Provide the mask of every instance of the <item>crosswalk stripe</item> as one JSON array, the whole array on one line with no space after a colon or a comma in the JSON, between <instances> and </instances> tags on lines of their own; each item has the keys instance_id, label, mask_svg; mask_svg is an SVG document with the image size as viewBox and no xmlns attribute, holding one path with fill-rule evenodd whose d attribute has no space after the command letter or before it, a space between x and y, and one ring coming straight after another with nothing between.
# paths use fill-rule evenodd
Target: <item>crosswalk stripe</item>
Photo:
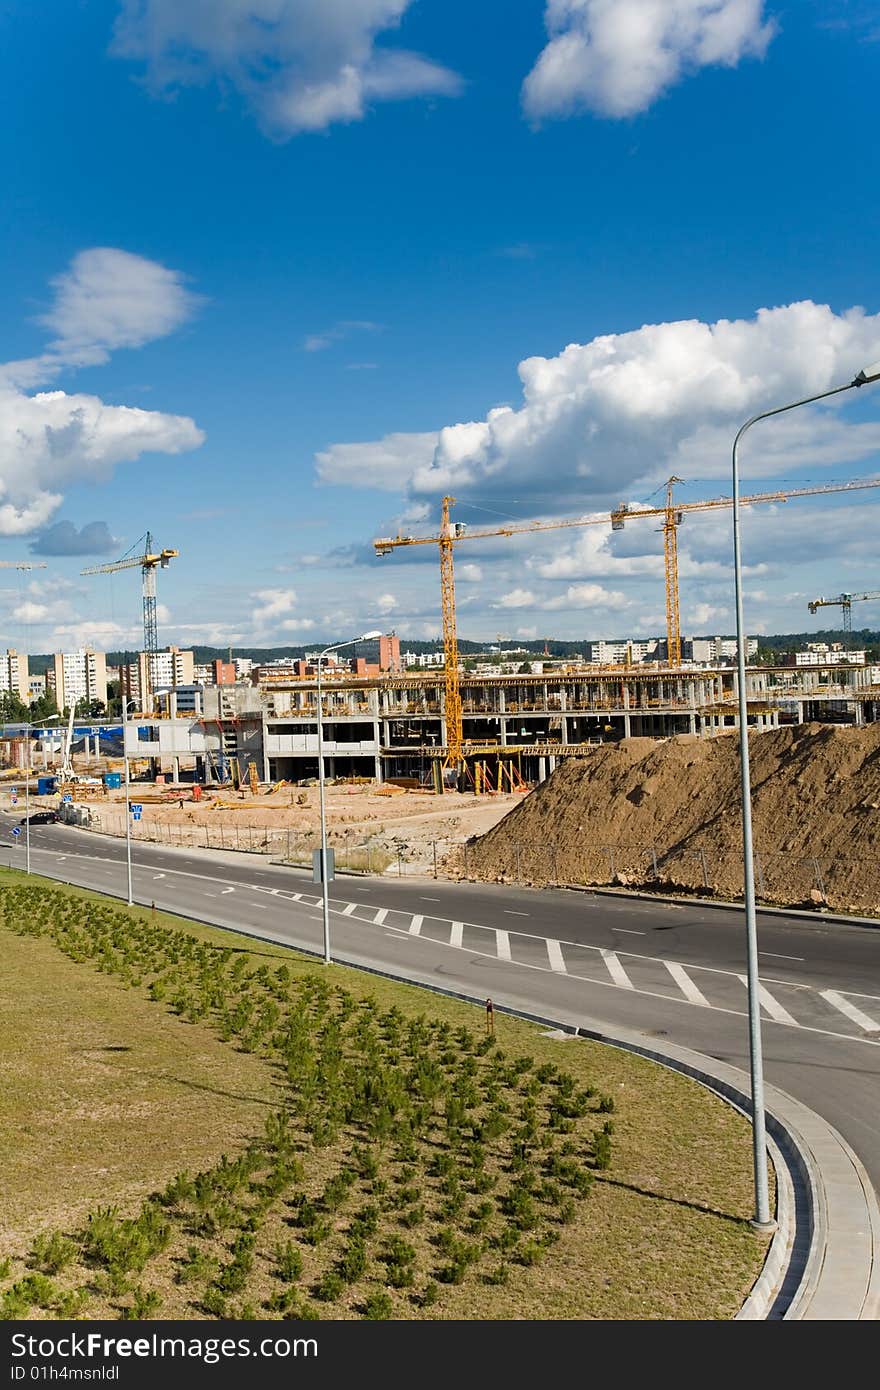
<instances>
[{"instance_id":1,"label":"crosswalk stripe","mask_svg":"<svg viewBox=\"0 0 880 1390\"><path fill-rule=\"evenodd\" d=\"M463 944L463 922L454 920L451 924L451 929L450 944L452 947L461 948Z\"/></svg>"},{"instance_id":2,"label":"crosswalk stripe","mask_svg":"<svg viewBox=\"0 0 880 1390\"><path fill-rule=\"evenodd\" d=\"M546 945L550 967L554 971L560 973L567 973L567 967L563 956L560 941L547 938Z\"/></svg>"},{"instance_id":3,"label":"crosswalk stripe","mask_svg":"<svg viewBox=\"0 0 880 1390\"><path fill-rule=\"evenodd\" d=\"M839 1010L858 1026L867 1032L880 1032L880 1025L837 992L833 990L820 991L820 996L833 1007Z\"/></svg>"},{"instance_id":4,"label":"crosswalk stripe","mask_svg":"<svg viewBox=\"0 0 880 1390\"><path fill-rule=\"evenodd\" d=\"M792 1016L767 990L764 986L759 984L759 999L761 1005L774 1021L795 1026L799 1026ZM743 985L748 986L747 976L739 975L738 977Z\"/></svg>"},{"instance_id":5,"label":"crosswalk stripe","mask_svg":"<svg viewBox=\"0 0 880 1390\"><path fill-rule=\"evenodd\" d=\"M409 933L416 936L420 934L423 921L423 915L419 914L413 915L409 929Z\"/></svg>"},{"instance_id":6,"label":"crosswalk stripe","mask_svg":"<svg viewBox=\"0 0 880 1390\"><path fill-rule=\"evenodd\" d=\"M692 1003L703 1006L710 1007L709 1002L697 987L680 964L668 961L663 961L667 969L686 997Z\"/></svg>"},{"instance_id":7,"label":"crosswalk stripe","mask_svg":"<svg viewBox=\"0 0 880 1390\"><path fill-rule=\"evenodd\" d=\"M510 939L507 931L500 929L496 929L497 955L499 959L510 961L511 957Z\"/></svg>"},{"instance_id":8,"label":"crosswalk stripe","mask_svg":"<svg viewBox=\"0 0 880 1390\"><path fill-rule=\"evenodd\" d=\"M631 989L635 988L626 973L616 953L605 948L601 948L601 955L607 966L613 980L618 986Z\"/></svg>"},{"instance_id":9,"label":"crosswalk stripe","mask_svg":"<svg viewBox=\"0 0 880 1390\"><path fill-rule=\"evenodd\" d=\"M381 925L387 917L388 909L380 908L376 910L373 921L377 925Z\"/></svg>"},{"instance_id":10,"label":"crosswalk stripe","mask_svg":"<svg viewBox=\"0 0 880 1390\"><path fill-rule=\"evenodd\" d=\"M351 916L354 912L358 903L350 902L344 908L341 915Z\"/></svg>"}]
</instances>

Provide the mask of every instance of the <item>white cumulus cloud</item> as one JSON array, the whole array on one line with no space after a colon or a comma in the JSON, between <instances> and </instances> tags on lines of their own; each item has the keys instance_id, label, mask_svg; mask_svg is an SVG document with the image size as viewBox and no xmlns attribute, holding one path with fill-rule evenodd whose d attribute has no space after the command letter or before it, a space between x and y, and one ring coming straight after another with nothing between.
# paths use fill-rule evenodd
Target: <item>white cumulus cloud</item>
<instances>
[{"instance_id":1,"label":"white cumulus cloud","mask_svg":"<svg viewBox=\"0 0 880 1390\"><path fill-rule=\"evenodd\" d=\"M428 502L436 519L439 497L452 492L461 507L472 497L516 498L535 515L542 507L557 515L575 513L586 505L603 510L628 497L648 494L672 473L699 469L700 478L729 478L731 442L738 426L752 414L851 380L863 365L880 357L880 316L856 307L839 313L809 300L758 311L753 318L709 323L691 320L654 324L569 345L554 357L530 357L519 364L523 404L493 408L483 420L452 424L433 434L392 434L376 442L334 446L317 457L323 481L350 482L358 467L365 482L372 461L382 487L404 487L409 508ZM799 409L798 417L768 422L750 434L741 453L749 477L772 476L806 461L820 465L852 463L880 449L880 420L848 424L833 407Z\"/></svg>"},{"instance_id":2,"label":"white cumulus cloud","mask_svg":"<svg viewBox=\"0 0 880 1390\"><path fill-rule=\"evenodd\" d=\"M413 52L376 45L377 37L397 27L413 0L209 0L122 0L111 51L117 56L145 63L149 82L158 91L214 80L239 91L253 108L265 130L278 137L323 129L334 123L362 120L373 102L442 95L455 96L462 88L457 74Z\"/></svg>"},{"instance_id":3,"label":"white cumulus cloud","mask_svg":"<svg viewBox=\"0 0 880 1390\"><path fill-rule=\"evenodd\" d=\"M173 331L192 313L196 300L183 288L181 275L155 263L113 248L95 248L77 254L68 270L54 279L54 303L40 321L56 335L40 357L0 365L0 535L28 534L44 527L64 499L60 488L75 481L106 481L118 464L135 460L147 452L175 454L200 447L205 435L189 417L125 406L109 406L96 395L49 390L28 394L28 388L53 380L62 369L104 363L112 349L137 347Z\"/></svg>"},{"instance_id":4,"label":"white cumulus cloud","mask_svg":"<svg viewBox=\"0 0 880 1390\"><path fill-rule=\"evenodd\" d=\"M564 117L586 110L617 119L644 111L665 91L689 74L708 66L736 67L743 58L763 56L777 28L765 15L764 0L546 0L545 20L549 41L523 84L523 106L532 119Z\"/></svg>"}]
</instances>

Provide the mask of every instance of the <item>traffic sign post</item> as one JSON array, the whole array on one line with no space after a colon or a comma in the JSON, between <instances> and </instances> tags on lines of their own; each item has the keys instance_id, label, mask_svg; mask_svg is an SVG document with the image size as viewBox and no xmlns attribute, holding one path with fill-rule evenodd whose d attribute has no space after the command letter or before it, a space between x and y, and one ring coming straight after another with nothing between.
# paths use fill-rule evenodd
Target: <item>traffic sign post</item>
<instances>
[{"instance_id":1,"label":"traffic sign post","mask_svg":"<svg viewBox=\"0 0 880 1390\"><path fill-rule=\"evenodd\" d=\"M21 826L17 826L12 828L12 835L17 839L21 834Z\"/></svg>"},{"instance_id":2,"label":"traffic sign post","mask_svg":"<svg viewBox=\"0 0 880 1390\"><path fill-rule=\"evenodd\" d=\"M142 815L142 804L131 804L130 809L134 820L139 821Z\"/></svg>"}]
</instances>

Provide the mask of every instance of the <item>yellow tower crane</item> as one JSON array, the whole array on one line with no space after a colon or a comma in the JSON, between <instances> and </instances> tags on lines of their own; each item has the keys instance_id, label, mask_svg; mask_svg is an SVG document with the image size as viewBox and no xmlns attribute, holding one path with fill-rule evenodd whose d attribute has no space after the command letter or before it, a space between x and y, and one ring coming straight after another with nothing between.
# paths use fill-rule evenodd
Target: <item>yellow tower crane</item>
<instances>
[{"instance_id":1,"label":"yellow tower crane","mask_svg":"<svg viewBox=\"0 0 880 1390\"><path fill-rule=\"evenodd\" d=\"M376 538L372 544L380 557L397 548L414 545L437 544L440 550L441 572L441 595L445 664L446 752L443 766L459 769L463 759L463 739L457 635L455 614L454 547L459 540L474 540L596 525L610 525L612 530L622 530L627 522L651 517L663 519L665 573L667 601L667 660L673 668L681 665L681 650L677 532L685 513L723 509L733 506L733 498L723 497L675 505L672 487L681 480L673 475L668 481L665 505L659 508L622 504L612 512L593 516L532 522L519 525L472 529L450 519L450 507L456 499L448 495L442 499L441 527L439 533L427 536L398 535ZM740 498L741 505L782 502L801 497L853 491L880 487L880 479L857 480L841 483L759 493Z\"/></svg>"}]
</instances>

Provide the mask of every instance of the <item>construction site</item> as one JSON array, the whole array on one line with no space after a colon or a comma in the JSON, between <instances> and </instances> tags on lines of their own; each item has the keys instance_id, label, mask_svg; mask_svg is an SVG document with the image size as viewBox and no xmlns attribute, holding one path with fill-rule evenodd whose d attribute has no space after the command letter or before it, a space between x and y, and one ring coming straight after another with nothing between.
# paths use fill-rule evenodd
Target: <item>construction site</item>
<instances>
[{"instance_id":1,"label":"construction site","mask_svg":"<svg viewBox=\"0 0 880 1390\"><path fill-rule=\"evenodd\" d=\"M663 507L620 508L608 514L473 531L451 520L452 497L443 498L441 528L435 535L383 537L373 541L378 555L416 544L438 547L443 626L443 666L407 673L398 666L299 661L296 672L264 673L258 681L204 686L196 710L186 710L183 690L157 682L156 576L179 552L155 547L148 531L142 552L82 572L105 573L138 566L142 572L144 647L135 690L123 688L123 720L113 727L69 722L66 730L24 729L5 744L5 763L17 778L28 765L39 782L32 789L63 808L63 819L109 834L126 834L124 769L132 779L127 798L139 807L134 835L188 845L255 850L293 858L316 843L318 771L327 779L329 835L338 848L376 850L379 869L396 863L533 882L634 880L661 883L675 847L662 824L618 823L622 796L627 817L648 797L666 797L666 781L649 771L634 788L600 774L651 757L676 768L668 788L686 786L699 825L717 824L712 795L737 747L739 677L737 665L700 665L682 660L677 532L687 513L730 507L730 497L677 505L672 477ZM465 672L458 654L453 553L460 542L559 528L604 525L617 529L648 517L663 522L667 622L664 659L620 664L537 663L515 674ZM880 670L828 650L811 656L811 665L745 666L745 704L757 758L774 755L773 778L787 782L785 749L799 749L799 760L845 745L815 741L820 725L872 747L880 704ZM737 876L723 855L711 873L703 843L679 847L670 881L696 890L723 891ZM578 835L592 843L591 867L569 865L550 810L564 807L576 788L587 788L589 811L578 812ZM880 480L752 495L743 505L785 502L800 496L878 487ZM803 859L813 861L809 895L867 897L867 890L843 889L800 844ZM498 850L507 835L524 835L533 846L553 845L556 858L542 865L516 841L515 863ZM837 604L849 629L853 601L877 596L869 591L812 600L810 610ZM699 767L713 770L702 792L693 785ZM669 823L684 827L679 810ZM624 846L639 845L634 861Z\"/></svg>"}]
</instances>

